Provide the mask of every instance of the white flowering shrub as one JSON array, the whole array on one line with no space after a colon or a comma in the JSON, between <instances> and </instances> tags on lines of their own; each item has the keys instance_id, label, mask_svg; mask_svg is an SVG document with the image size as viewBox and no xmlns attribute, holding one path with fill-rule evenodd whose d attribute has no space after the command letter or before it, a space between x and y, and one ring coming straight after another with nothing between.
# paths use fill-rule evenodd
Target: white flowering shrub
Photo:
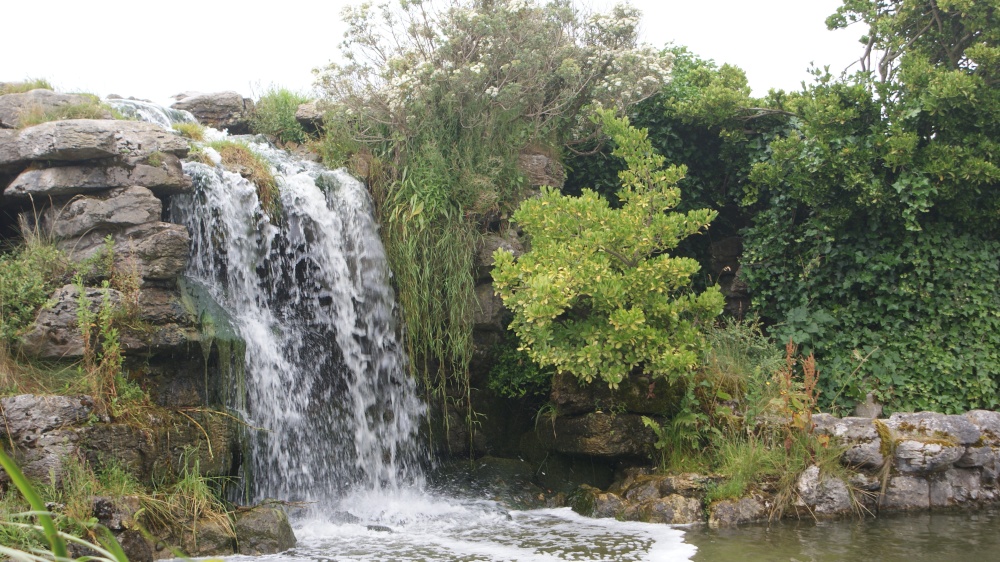
<instances>
[{"instance_id":1,"label":"white flowering shrub","mask_svg":"<svg viewBox=\"0 0 1000 562\"><path fill-rule=\"evenodd\" d=\"M341 46L344 62L318 70L318 84L336 110L327 126L341 136L328 144L357 147L369 162L368 175L383 226L382 230L403 309L411 364L424 374L426 387L448 401L468 394L468 366L472 353L472 319L476 308L472 263L478 233L488 225L504 221L523 197L524 180L517 166L518 152L530 146L557 154L563 145L581 142L597 130L588 118L596 107L622 109L656 93L668 78L672 58L637 42L638 10L622 5L605 14L584 15L567 0L540 2L536 0L400 0L390 3L365 3L342 12L349 29Z\"/></svg>"}]
</instances>

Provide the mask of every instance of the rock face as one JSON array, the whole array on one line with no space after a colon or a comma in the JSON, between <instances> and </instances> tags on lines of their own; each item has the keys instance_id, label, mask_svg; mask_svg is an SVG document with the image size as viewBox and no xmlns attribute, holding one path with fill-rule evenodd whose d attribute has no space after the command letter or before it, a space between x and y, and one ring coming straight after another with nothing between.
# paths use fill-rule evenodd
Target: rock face
<instances>
[{"instance_id":1,"label":"rock face","mask_svg":"<svg viewBox=\"0 0 1000 562\"><path fill-rule=\"evenodd\" d=\"M3 196L13 198L33 198L43 200L48 197L59 197L98 192L117 187L144 186L159 195L167 195L191 191L192 182L184 173L179 158L170 154L164 154L157 159L151 159L146 162L133 165L96 163L91 165L76 165L24 170L4 191Z\"/></svg>"},{"instance_id":2,"label":"rock face","mask_svg":"<svg viewBox=\"0 0 1000 562\"><path fill-rule=\"evenodd\" d=\"M236 514L235 528L237 543L237 552L242 555L257 556L279 553L294 547L297 542L284 509L279 505L273 505L265 503L244 512L240 512Z\"/></svg>"},{"instance_id":3,"label":"rock face","mask_svg":"<svg viewBox=\"0 0 1000 562\"><path fill-rule=\"evenodd\" d=\"M27 92L0 96L0 128L18 128L21 123L21 118L25 113L35 110L45 111L64 106L84 104L92 101L91 97L78 94L63 94L44 89L38 89ZM106 117L111 118L110 113Z\"/></svg>"},{"instance_id":4,"label":"rock face","mask_svg":"<svg viewBox=\"0 0 1000 562\"><path fill-rule=\"evenodd\" d=\"M183 157L188 153L189 148L186 141L175 134L150 123L134 121L104 120L65 120L45 123L24 129L4 143L7 147L4 153L0 153L0 166L33 161L78 161L94 159L119 158L133 162L142 160L157 152Z\"/></svg>"},{"instance_id":5,"label":"rock face","mask_svg":"<svg viewBox=\"0 0 1000 562\"><path fill-rule=\"evenodd\" d=\"M76 197L64 204L51 206L42 215L42 231L60 239L81 237L93 231L103 232L126 228L159 221L162 213L162 203L149 189L139 186L117 188L88 195Z\"/></svg>"},{"instance_id":6,"label":"rock face","mask_svg":"<svg viewBox=\"0 0 1000 562\"><path fill-rule=\"evenodd\" d=\"M57 245L66 252L76 261L81 261L94 258L106 250L106 237L111 236L115 270L123 273L138 275L142 280L169 285L183 272L187 264L190 241L189 235L185 227L176 224L156 221L145 223L115 231L92 231L81 237L62 240Z\"/></svg>"},{"instance_id":7,"label":"rock face","mask_svg":"<svg viewBox=\"0 0 1000 562\"><path fill-rule=\"evenodd\" d=\"M178 101L171 105L172 109L188 110L201 123L221 130L227 128L230 134L250 134L249 121L254 108L252 100L243 97L236 92L227 91L212 93L186 92L173 97Z\"/></svg>"},{"instance_id":8,"label":"rock face","mask_svg":"<svg viewBox=\"0 0 1000 562\"><path fill-rule=\"evenodd\" d=\"M550 186L558 189L564 185L565 175L563 167L559 161L542 151L527 149L519 154L518 160L519 168L527 178L529 185L533 187Z\"/></svg>"}]
</instances>

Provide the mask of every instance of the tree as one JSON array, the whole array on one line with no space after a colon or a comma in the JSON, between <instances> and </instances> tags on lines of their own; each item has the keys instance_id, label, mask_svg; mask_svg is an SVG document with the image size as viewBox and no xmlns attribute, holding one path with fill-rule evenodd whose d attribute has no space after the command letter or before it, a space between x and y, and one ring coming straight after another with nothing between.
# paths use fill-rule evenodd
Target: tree
<instances>
[{"instance_id":1,"label":"tree","mask_svg":"<svg viewBox=\"0 0 1000 562\"><path fill-rule=\"evenodd\" d=\"M990 278L997 273L1000 166L1000 93L995 86L1000 29L994 21L997 1L889 0L848 0L828 23L837 28L856 22L868 25L861 72L839 80L822 71L806 91L788 96L783 108L793 114L791 133L768 143L768 157L753 165L748 179L757 191L754 225L745 232L745 268L759 311L777 322L778 337L791 337L817 353L826 403L846 405L872 391L892 409L932 409L952 411L1000 405L1000 356L994 351L1000 343L1000 291Z\"/></svg>"},{"instance_id":2,"label":"tree","mask_svg":"<svg viewBox=\"0 0 1000 562\"><path fill-rule=\"evenodd\" d=\"M722 294L714 287L697 295L689 290L691 278L699 269L697 261L669 255L680 240L704 230L716 214L710 210L671 212L681 198L675 184L684 176L683 166L663 168L664 158L654 152L646 131L631 127L626 119L615 119L612 111L600 111L600 122L615 144L614 155L623 158L628 166L620 174L620 208L614 209L594 191L584 190L580 197L567 197L548 187L539 198L525 200L513 218L530 238L531 250L517 259L502 249L495 253L494 281L497 292L514 315L511 326L531 358L539 364L575 375L583 382L603 381L615 388L633 369L673 382L689 374L699 362L705 345L702 332L722 310Z\"/></svg>"}]
</instances>

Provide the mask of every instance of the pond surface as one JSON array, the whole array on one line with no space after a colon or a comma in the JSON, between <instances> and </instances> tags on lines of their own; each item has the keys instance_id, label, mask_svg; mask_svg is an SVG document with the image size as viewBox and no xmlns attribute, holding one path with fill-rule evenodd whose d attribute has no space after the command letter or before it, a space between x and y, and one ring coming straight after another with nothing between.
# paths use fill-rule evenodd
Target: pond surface
<instances>
[{"instance_id":1,"label":"pond surface","mask_svg":"<svg viewBox=\"0 0 1000 562\"><path fill-rule=\"evenodd\" d=\"M350 510L299 519L295 524L299 546L283 554L264 558L270 561L362 561L409 562L454 561L472 562L645 561L775 561L802 562L867 560L916 562L1000 560L1000 509L881 516L876 519L815 522L808 519L714 531L703 526L677 527L581 517L567 508L508 512L493 502L446 498L417 492L390 497L366 497L360 501L344 502L340 507L351 505ZM233 557L234 561L261 560L248 557Z\"/></svg>"}]
</instances>

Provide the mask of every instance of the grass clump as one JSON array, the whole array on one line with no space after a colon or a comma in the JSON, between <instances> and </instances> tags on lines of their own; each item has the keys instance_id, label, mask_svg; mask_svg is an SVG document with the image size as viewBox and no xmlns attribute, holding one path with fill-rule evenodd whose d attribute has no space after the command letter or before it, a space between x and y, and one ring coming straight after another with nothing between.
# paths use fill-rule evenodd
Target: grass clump
<instances>
[{"instance_id":1,"label":"grass clump","mask_svg":"<svg viewBox=\"0 0 1000 562\"><path fill-rule=\"evenodd\" d=\"M194 141L204 141L205 135L205 127L197 123L172 123L172 129L178 132L181 136Z\"/></svg>"},{"instance_id":2,"label":"grass clump","mask_svg":"<svg viewBox=\"0 0 1000 562\"><path fill-rule=\"evenodd\" d=\"M53 86L45 79L28 79L22 82L0 83L0 95L20 93L25 93L37 89L54 90Z\"/></svg>"},{"instance_id":3,"label":"grass clump","mask_svg":"<svg viewBox=\"0 0 1000 562\"><path fill-rule=\"evenodd\" d=\"M272 88L263 94L255 106L253 115L251 119L251 128L255 133L268 135L283 144L291 143L302 144L308 140L308 135L295 116L297 110L300 105L309 101L309 98L286 89Z\"/></svg>"},{"instance_id":4,"label":"grass clump","mask_svg":"<svg viewBox=\"0 0 1000 562\"><path fill-rule=\"evenodd\" d=\"M24 128L52 121L74 119L104 119L115 118L122 119L121 115L106 104L102 103L97 96L90 94L79 94L87 98L84 102L59 106L50 108L45 108L36 105L28 108L22 112L20 116L19 127Z\"/></svg>"},{"instance_id":5,"label":"grass clump","mask_svg":"<svg viewBox=\"0 0 1000 562\"><path fill-rule=\"evenodd\" d=\"M280 209L279 196L279 187L270 165L262 156L245 144L232 141L215 141L207 144L219 153L224 167L240 175L255 185L262 208L272 217L276 217Z\"/></svg>"}]
</instances>

